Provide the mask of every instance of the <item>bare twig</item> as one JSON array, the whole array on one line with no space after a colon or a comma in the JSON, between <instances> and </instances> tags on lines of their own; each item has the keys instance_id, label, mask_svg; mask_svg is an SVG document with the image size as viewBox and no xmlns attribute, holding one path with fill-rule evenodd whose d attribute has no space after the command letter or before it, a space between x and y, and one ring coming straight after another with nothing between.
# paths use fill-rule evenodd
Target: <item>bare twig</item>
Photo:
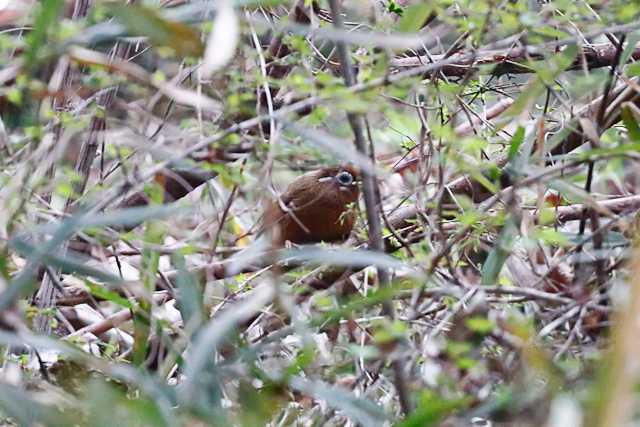
<instances>
[{"instance_id":1,"label":"bare twig","mask_svg":"<svg viewBox=\"0 0 640 427\"><path fill-rule=\"evenodd\" d=\"M363 190L369 234L369 244L371 249L375 251L384 251L384 244L381 225L381 206L380 193L377 182L375 171L365 169L362 171L363 177ZM375 156L373 152L373 144L367 144L364 131L364 120L361 115L353 113L346 113L354 135L355 145L359 152L373 160ZM404 367L400 360L396 358L392 362L395 379L395 385L398 395L402 411L406 415L410 413L411 407L404 372ZM340 41L337 45L339 57L341 62L341 71L347 87L355 86L356 81L347 45ZM338 29L342 29L342 18L339 0L330 0L333 24ZM381 287L390 287L390 277L388 269L377 267L378 279ZM393 306L390 301L383 301L383 313L392 319L395 317Z\"/></svg>"}]
</instances>

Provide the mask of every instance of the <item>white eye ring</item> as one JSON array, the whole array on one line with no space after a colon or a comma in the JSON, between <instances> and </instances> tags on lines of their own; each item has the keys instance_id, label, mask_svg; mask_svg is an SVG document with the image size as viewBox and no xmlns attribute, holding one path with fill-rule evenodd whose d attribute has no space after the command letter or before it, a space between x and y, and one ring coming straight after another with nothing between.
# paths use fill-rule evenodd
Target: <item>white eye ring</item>
<instances>
[{"instance_id":1,"label":"white eye ring","mask_svg":"<svg viewBox=\"0 0 640 427\"><path fill-rule=\"evenodd\" d=\"M342 171L336 175L336 178L338 182L341 186L349 186L353 184L354 183L354 179L352 174L346 171Z\"/></svg>"}]
</instances>

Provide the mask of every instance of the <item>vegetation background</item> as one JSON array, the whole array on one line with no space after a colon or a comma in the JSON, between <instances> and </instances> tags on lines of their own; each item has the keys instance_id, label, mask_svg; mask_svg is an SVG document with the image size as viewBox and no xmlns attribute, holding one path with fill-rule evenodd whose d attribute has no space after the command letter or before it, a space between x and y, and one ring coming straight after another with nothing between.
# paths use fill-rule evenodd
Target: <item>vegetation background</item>
<instances>
[{"instance_id":1,"label":"vegetation background","mask_svg":"<svg viewBox=\"0 0 640 427\"><path fill-rule=\"evenodd\" d=\"M0 413L3 425L242 426L623 426L640 425L638 384L640 344L640 260L634 249L640 168L640 4L621 0L434 0L429 2L390 0L277 0L157 1L20 0L0 2ZM304 171L347 162L360 166L366 182L357 226L346 244L284 248L265 263L251 249L260 225L262 204Z\"/></svg>"}]
</instances>

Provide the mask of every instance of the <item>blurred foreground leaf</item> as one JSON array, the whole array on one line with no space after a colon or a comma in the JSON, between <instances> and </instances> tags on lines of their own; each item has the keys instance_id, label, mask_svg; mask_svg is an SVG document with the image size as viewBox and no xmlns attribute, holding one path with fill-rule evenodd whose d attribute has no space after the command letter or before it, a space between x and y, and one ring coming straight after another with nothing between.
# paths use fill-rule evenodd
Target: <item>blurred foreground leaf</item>
<instances>
[{"instance_id":1,"label":"blurred foreground leaf","mask_svg":"<svg viewBox=\"0 0 640 427\"><path fill-rule=\"evenodd\" d=\"M171 47L178 56L201 56L204 50L204 46L200 40L199 33L192 28L184 24L169 20L163 17L156 11L147 7L134 5L110 4L109 9L127 29L131 35L148 37L151 44L158 46L164 46Z\"/></svg>"},{"instance_id":2,"label":"blurred foreground leaf","mask_svg":"<svg viewBox=\"0 0 640 427\"><path fill-rule=\"evenodd\" d=\"M14 420L20 425L27 426L40 425L65 427L77 422L77 416L69 412L65 413L61 411L53 405L46 405L37 401L26 391L18 387L0 383L0 415L6 415Z\"/></svg>"},{"instance_id":3,"label":"blurred foreground leaf","mask_svg":"<svg viewBox=\"0 0 640 427\"><path fill-rule=\"evenodd\" d=\"M29 70L41 59L41 54L42 50L50 46L51 29L60 24L58 18L62 11L64 4L64 0L44 0L37 3L38 7L35 20L32 31L27 34L27 50L25 53L25 65Z\"/></svg>"},{"instance_id":4,"label":"blurred foreground leaf","mask_svg":"<svg viewBox=\"0 0 640 427\"><path fill-rule=\"evenodd\" d=\"M312 381L299 377L294 377L289 380L290 385L293 389L314 397L325 401L332 407L339 410L352 420L363 426L372 427L383 426L388 418L382 408L365 398L356 396L348 390L343 389L318 381Z\"/></svg>"},{"instance_id":5,"label":"blurred foreground leaf","mask_svg":"<svg viewBox=\"0 0 640 427\"><path fill-rule=\"evenodd\" d=\"M468 406L471 402L471 398L460 398L448 399L441 397L430 391L426 391L421 394L416 411L406 419L396 425L396 427L426 427L438 425L446 417L454 411L462 409Z\"/></svg>"}]
</instances>

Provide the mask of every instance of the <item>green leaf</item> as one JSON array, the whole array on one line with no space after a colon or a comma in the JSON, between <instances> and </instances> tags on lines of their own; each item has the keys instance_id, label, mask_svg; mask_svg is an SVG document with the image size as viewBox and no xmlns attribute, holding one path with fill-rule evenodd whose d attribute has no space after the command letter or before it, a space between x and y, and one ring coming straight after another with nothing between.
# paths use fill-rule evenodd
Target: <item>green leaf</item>
<instances>
[{"instance_id":1,"label":"green leaf","mask_svg":"<svg viewBox=\"0 0 640 427\"><path fill-rule=\"evenodd\" d=\"M54 426L67 426L75 424L71 417L71 413L66 415L54 406L41 403L24 390L15 386L0 383L0 413L3 417L3 425L7 420L3 416L9 416L20 425L27 426L39 425Z\"/></svg>"},{"instance_id":2,"label":"green leaf","mask_svg":"<svg viewBox=\"0 0 640 427\"><path fill-rule=\"evenodd\" d=\"M156 10L141 6L118 4L109 4L109 9L127 29L131 35L144 36L149 38L153 45L171 47L178 56L201 56L204 50L204 46L200 39L199 33L192 28L188 26L178 22L168 20L160 15Z\"/></svg>"},{"instance_id":3,"label":"green leaf","mask_svg":"<svg viewBox=\"0 0 640 427\"><path fill-rule=\"evenodd\" d=\"M215 17L216 8L210 1L201 1L199 2L189 2L183 5L164 9L159 12L162 19L173 23L192 24L212 21ZM65 42L65 46L78 45L94 45L116 40L129 35L128 30L122 23L112 20L110 20L91 26ZM265 6L276 6L281 3L287 3L283 0L238 0L233 2L236 7L253 7L258 5Z\"/></svg>"},{"instance_id":4,"label":"green leaf","mask_svg":"<svg viewBox=\"0 0 640 427\"><path fill-rule=\"evenodd\" d=\"M640 32L637 31L632 33L627 36L627 42L625 47L620 57L620 61L619 65L623 65L627 63L635 50L637 45L638 41L640 41Z\"/></svg>"},{"instance_id":5,"label":"green leaf","mask_svg":"<svg viewBox=\"0 0 640 427\"><path fill-rule=\"evenodd\" d=\"M228 307L221 313L217 313L215 317L203 326L195 337L185 360L185 379L182 383L179 398L183 406L192 408L204 414L212 413L212 408L219 407L222 394L218 386L219 380L216 366L213 362L213 355L228 336L232 334L241 323L251 318L274 298L273 286L267 285L257 288L239 302Z\"/></svg>"},{"instance_id":6,"label":"green leaf","mask_svg":"<svg viewBox=\"0 0 640 427\"><path fill-rule=\"evenodd\" d=\"M64 231L66 239L74 233L81 230L89 228L118 227L127 227L136 226L149 219L157 219L176 215L183 210L176 205L151 205L149 206L137 207L114 210L99 214L91 213L78 213L72 217L60 222L54 222L33 228L33 234L53 234L59 231Z\"/></svg>"},{"instance_id":7,"label":"green leaf","mask_svg":"<svg viewBox=\"0 0 640 427\"><path fill-rule=\"evenodd\" d=\"M51 29L59 24L59 16L64 5L64 0L45 0L38 2L39 6L32 29L26 36L27 48L25 55L25 59L26 67L30 69L40 60L40 53L42 49L48 47L50 42L49 38Z\"/></svg>"},{"instance_id":8,"label":"green leaf","mask_svg":"<svg viewBox=\"0 0 640 427\"><path fill-rule=\"evenodd\" d=\"M510 123L505 120L518 116L532 107L536 100L545 90L545 86L540 79L532 78L524 89L509 108L503 113L504 124Z\"/></svg>"},{"instance_id":9,"label":"green leaf","mask_svg":"<svg viewBox=\"0 0 640 427\"><path fill-rule=\"evenodd\" d=\"M430 3L417 3L409 6L405 8L401 15L402 16L398 24L398 30L402 32L417 32L424 24L432 12L432 7Z\"/></svg>"},{"instance_id":10,"label":"green leaf","mask_svg":"<svg viewBox=\"0 0 640 427\"><path fill-rule=\"evenodd\" d=\"M110 290L101 285L86 281L86 284L90 291L93 296L109 301L122 307L130 309L134 308L134 305L127 299L122 296L116 292Z\"/></svg>"},{"instance_id":11,"label":"green leaf","mask_svg":"<svg viewBox=\"0 0 640 427\"><path fill-rule=\"evenodd\" d=\"M518 127L512 138L508 153L508 157L509 161L513 161L518 153L520 147L524 141L525 131L524 127L518 125Z\"/></svg>"},{"instance_id":12,"label":"green leaf","mask_svg":"<svg viewBox=\"0 0 640 427\"><path fill-rule=\"evenodd\" d=\"M544 148L545 152L550 152L565 141L571 134L575 132L580 130L579 121L575 119L568 122L557 132L550 137L545 144Z\"/></svg>"},{"instance_id":13,"label":"green leaf","mask_svg":"<svg viewBox=\"0 0 640 427\"><path fill-rule=\"evenodd\" d=\"M469 171L469 175L481 185L485 188L490 192L495 194L498 190L498 188L482 173L479 171L475 170L470 172Z\"/></svg>"},{"instance_id":14,"label":"green leaf","mask_svg":"<svg viewBox=\"0 0 640 427\"><path fill-rule=\"evenodd\" d=\"M290 365L286 368L286 372L287 376L292 376L297 374L304 370L308 366L313 362L315 358L315 354L313 348L308 347L304 347L296 356Z\"/></svg>"},{"instance_id":15,"label":"green leaf","mask_svg":"<svg viewBox=\"0 0 640 427\"><path fill-rule=\"evenodd\" d=\"M618 146L610 148L599 148L587 150L580 153L576 155L576 159L588 160L589 159L596 159L600 157L623 156L629 153L636 153L640 152L640 142L632 142L630 143L622 144Z\"/></svg>"},{"instance_id":16,"label":"green leaf","mask_svg":"<svg viewBox=\"0 0 640 427\"><path fill-rule=\"evenodd\" d=\"M640 63L635 63L627 66L626 70L628 75L632 77L636 76L640 76Z\"/></svg>"},{"instance_id":17,"label":"green leaf","mask_svg":"<svg viewBox=\"0 0 640 427\"><path fill-rule=\"evenodd\" d=\"M358 397L348 390L344 389L319 381L312 381L299 377L294 377L289 380L290 385L293 389L303 393L325 401L330 406L340 410L348 417L360 425L376 427L385 425L388 418L382 408L368 399L362 397Z\"/></svg>"},{"instance_id":18,"label":"green leaf","mask_svg":"<svg viewBox=\"0 0 640 427\"><path fill-rule=\"evenodd\" d=\"M625 105L622 109L621 113L622 119L624 124L627 129L629 137L634 143L640 143L640 127L629 106Z\"/></svg>"},{"instance_id":19,"label":"green leaf","mask_svg":"<svg viewBox=\"0 0 640 427\"><path fill-rule=\"evenodd\" d=\"M55 351L63 355L69 360L73 360L113 378L134 386L151 398L161 410L166 423L170 425L178 425L172 413L176 403L175 387L171 387L159 378L156 378L148 373L134 368L130 364L111 362L106 364L104 359L90 355L68 342L42 335L37 335L23 331L18 334L0 330L0 344L14 346L22 346L27 345L32 348L39 350ZM4 390L0 390L0 400L6 398ZM76 425L78 420L64 425ZM42 425L50 425L49 422L43 422ZM37 411L37 406L32 410ZM22 425L34 425L28 423Z\"/></svg>"},{"instance_id":20,"label":"green leaf","mask_svg":"<svg viewBox=\"0 0 640 427\"><path fill-rule=\"evenodd\" d=\"M148 426L169 426L160 409L153 401L144 396L138 396L134 398L129 397L126 390L111 383L104 381L96 380L91 381L88 385L86 395L84 401L91 415L91 424L94 426L106 427L115 425ZM116 411L112 410L117 407Z\"/></svg>"},{"instance_id":21,"label":"green leaf","mask_svg":"<svg viewBox=\"0 0 640 427\"><path fill-rule=\"evenodd\" d=\"M396 427L426 427L439 425L442 420L453 412L464 408L470 405L472 399L464 397L460 398L448 399L440 396L431 391L423 391L419 399L419 403L415 411L405 420L397 424Z\"/></svg>"},{"instance_id":22,"label":"green leaf","mask_svg":"<svg viewBox=\"0 0 640 427\"><path fill-rule=\"evenodd\" d=\"M536 133L532 132L526 135L523 127L518 127L511 143L508 154L508 163L503 169L503 174L507 174L513 182L525 175L529 166L529 162L534 146L536 139Z\"/></svg>"},{"instance_id":23,"label":"green leaf","mask_svg":"<svg viewBox=\"0 0 640 427\"><path fill-rule=\"evenodd\" d=\"M397 4L394 0L390 0L388 4L387 9L388 12L396 14L398 16L402 16L404 11L404 9Z\"/></svg>"},{"instance_id":24,"label":"green leaf","mask_svg":"<svg viewBox=\"0 0 640 427\"><path fill-rule=\"evenodd\" d=\"M472 317L465 319L465 323L468 328L473 331L480 334L485 335L491 332L494 328L494 323L490 320L484 317Z\"/></svg>"},{"instance_id":25,"label":"green leaf","mask_svg":"<svg viewBox=\"0 0 640 427\"><path fill-rule=\"evenodd\" d=\"M553 86L558 75L566 70L575 61L579 51L577 45L571 44L560 52L550 57L543 61L532 62L530 65L535 70L537 75L542 82L548 86Z\"/></svg>"},{"instance_id":26,"label":"green leaf","mask_svg":"<svg viewBox=\"0 0 640 427\"><path fill-rule=\"evenodd\" d=\"M192 323L199 324L203 321L204 317L203 310L203 292L196 276L188 271L186 265L184 257L180 254L173 254L171 258L173 265L177 268L176 283L179 290L179 303L178 307L182 316L185 325Z\"/></svg>"},{"instance_id":27,"label":"green leaf","mask_svg":"<svg viewBox=\"0 0 640 427\"><path fill-rule=\"evenodd\" d=\"M383 253L363 250L337 249L319 249L311 244L297 249L280 250L280 259L290 262L301 263L327 264L337 266L354 266L365 267L371 265L392 269L401 269L406 270L410 267L405 263ZM413 270L409 272L417 275L417 271Z\"/></svg>"},{"instance_id":28,"label":"green leaf","mask_svg":"<svg viewBox=\"0 0 640 427\"><path fill-rule=\"evenodd\" d=\"M77 274L95 278L99 280L111 283L118 283L123 282L121 278L117 276L99 269L91 267L86 264L89 259L81 254L71 251L67 251L64 255L51 251L43 254L39 261L44 264L59 269L64 273L69 274ZM18 252L23 255L28 256L37 252L36 246L20 240L15 240L11 246Z\"/></svg>"},{"instance_id":29,"label":"green leaf","mask_svg":"<svg viewBox=\"0 0 640 427\"><path fill-rule=\"evenodd\" d=\"M567 33L551 26L547 25L542 26L536 26L532 27L533 32L545 36L552 38L556 38L562 40L571 36Z\"/></svg>"},{"instance_id":30,"label":"green leaf","mask_svg":"<svg viewBox=\"0 0 640 427\"><path fill-rule=\"evenodd\" d=\"M11 281L9 285L0 295L0 311L7 309L18 298L31 292L35 285L35 278L38 267L43 263L59 268L65 271L78 273L105 281L118 283L122 280L118 277L85 265L84 259L69 252L67 256L63 257L57 254L57 249L68 239L78 231L84 228L114 225L136 225L149 218L155 218L165 216L177 211L176 206L149 206L147 207L118 210L105 214L79 213L60 222L56 222L33 228L33 234L46 234L52 236L42 244L32 245L32 238L24 234L18 234L10 240L9 244L26 255L28 255L28 264Z\"/></svg>"},{"instance_id":31,"label":"green leaf","mask_svg":"<svg viewBox=\"0 0 640 427\"><path fill-rule=\"evenodd\" d=\"M545 228L541 229L537 229L534 234L537 240L545 244L549 245L558 246L562 246L566 247L570 245L568 237L563 233L555 230L551 228Z\"/></svg>"},{"instance_id":32,"label":"green leaf","mask_svg":"<svg viewBox=\"0 0 640 427\"><path fill-rule=\"evenodd\" d=\"M311 323L314 326L319 326L337 322L344 317L351 317L353 313L368 307L374 306L390 300L397 294L402 291L405 287L396 285L388 287L384 287L374 291L370 292L365 296L360 296L353 297L343 304L338 308L325 313L313 319Z\"/></svg>"},{"instance_id":33,"label":"green leaf","mask_svg":"<svg viewBox=\"0 0 640 427\"><path fill-rule=\"evenodd\" d=\"M482 285L493 285L498 282L498 277L506 260L511 254L514 239L516 235L518 228L516 220L512 215L507 220L493 248L482 267Z\"/></svg>"},{"instance_id":34,"label":"green leaf","mask_svg":"<svg viewBox=\"0 0 640 427\"><path fill-rule=\"evenodd\" d=\"M152 221L146 224L144 237L145 239L145 246L142 252L142 262L141 277L144 288L151 293L155 289L156 279L156 272L158 271L160 254L157 251L150 248L148 244L161 244L166 233L165 227L160 223L156 221ZM133 363L136 365L142 365L145 361L149 342L150 326L152 303L147 300L141 299L133 313L134 332Z\"/></svg>"},{"instance_id":35,"label":"green leaf","mask_svg":"<svg viewBox=\"0 0 640 427\"><path fill-rule=\"evenodd\" d=\"M556 191L572 203L582 203L590 207L595 208L597 203L593 196L582 188L562 179L553 179L547 182L548 188Z\"/></svg>"}]
</instances>

